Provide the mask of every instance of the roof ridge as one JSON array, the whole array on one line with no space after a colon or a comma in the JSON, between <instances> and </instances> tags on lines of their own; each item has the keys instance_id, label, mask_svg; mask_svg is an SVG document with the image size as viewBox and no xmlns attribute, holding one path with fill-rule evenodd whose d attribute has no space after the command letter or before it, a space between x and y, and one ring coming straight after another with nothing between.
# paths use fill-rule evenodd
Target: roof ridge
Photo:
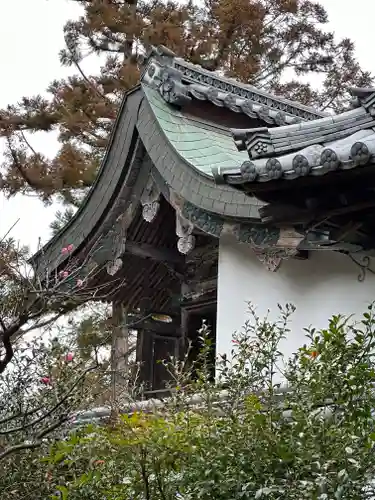
<instances>
[{"instance_id":1,"label":"roof ridge","mask_svg":"<svg viewBox=\"0 0 375 500\"><path fill-rule=\"evenodd\" d=\"M175 57L175 65L181 65L192 70L197 71L208 76L214 75L215 79L242 89L251 91L263 97L277 101L291 106L295 106L310 113L314 114L318 117L323 117L328 116L328 112L322 112L311 106L307 106L297 101L285 98L259 88L253 85L244 83L232 78L221 75L219 71L211 71L206 69L199 65L193 64L181 58Z\"/></svg>"},{"instance_id":2,"label":"roof ridge","mask_svg":"<svg viewBox=\"0 0 375 500\"><path fill-rule=\"evenodd\" d=\"M223 76L216 72L211 72L197 65L192 64L177 56L165 46L153 47L149 54L142 61L143 69L141 77L142 82L157 89L165 100L171 105L182 106L193 99L202 100L207 100L220 107L225 107L237 113L242 113L253 118L258 118L270 125L287 125L326 117L328 113L323 113L302 104L279 97L254 87Z\"/></svg>"}]
</instances>

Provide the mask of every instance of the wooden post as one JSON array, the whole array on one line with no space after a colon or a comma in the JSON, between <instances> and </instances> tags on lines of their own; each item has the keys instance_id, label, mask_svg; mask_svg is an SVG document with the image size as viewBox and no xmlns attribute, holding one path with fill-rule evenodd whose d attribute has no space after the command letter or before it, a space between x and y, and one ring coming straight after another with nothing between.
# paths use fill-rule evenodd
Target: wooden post
<instances>
[{"instance_id":1,"label":"wooden post","mask_svg":"<svg viewBox=\"0 0 375 500\"><path fill-rule=\"evenodd\" d=\"M129 331L127 325L127 317L126 310L121 303L115 302L112 306L112 313L113 327L111 353L111 371L112 375L111 379L112 393L112 411L118 410L119 401L121 398L121 394L127 389L129 372L129 361L128 357L129 347Z\"/></svg>"}]
</instances>

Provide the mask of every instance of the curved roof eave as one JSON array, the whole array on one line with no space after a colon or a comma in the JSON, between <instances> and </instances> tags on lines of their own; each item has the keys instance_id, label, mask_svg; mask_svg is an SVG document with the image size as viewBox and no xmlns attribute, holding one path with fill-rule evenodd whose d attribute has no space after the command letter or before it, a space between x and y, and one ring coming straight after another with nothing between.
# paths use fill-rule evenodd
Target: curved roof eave
<instances>
[{"instance_id":1,"label":"curved roof eave","mask_svg":"<svg viewBox=\"0 0 375 500\"><path fill-rule=\"evenodd\" d=\"M72 220L31 258L30 262L36 269L49 268L50 272L65 263L66 259L61 256L61 249L71 243L74 248L73 255L78 255L90 242L95 240L103 227L108 225L108 217L123 186L125 177L131 171L133 155L137 136L141 140L148 155L163 182L168 188L169 201L173 205L172 195L184 202L184 215L194 223L197 213L205 218L204 230L213 235L218 235L211 227L215 218L221 228L227 219L232 225L239 221L256 223L260 221L259 209L264 203L241 192L228 185L217 185L212 176L199 169L176 149L175 144L169 140L149 101L149 97L139 85L126 94L121 105L98 175L86 198ZM220 146L222 150L234 149L227 154L227 161L231 161L231 155L237 155L233 140L227 137L225 144ZM208 141L213 140L215 148L223 137L215 138L210 131L207 135ZM171 115L176 114L176 109L164 103Z\"/></svg>"},{"instance_id":2,"label":"curved roof eave","mask_svg":"<svg viewBox=\"0 0 375 500\"><path fill-rule=\"evenodd\" d=\"M146 90L146 98L141 102L137 123L137 129L140 137L154 165L174 195L182 198L199 209L228 218L259 220L259 207L264 206L262 202L226 185L217 185L212 176L206 174L199 169L176 148L174 143L169 139L154 110ZM170 105L169 110L172 115L177 111ZM195 142L195 149L199 150L199 145Z\"/></svg>"},{"instance_id":3,"label":"curved roof eave","mask_svg":"<svg viewBox=\"0 0 375 500\"><path fill-rule=\"evenodd\" d=\"M34 267L46 264L41 260L49 262L55 261L61 253L61 249L72 243L75 254L99 224L110 204L117 186L124 174L124 167L134 140L134 134L137 115L142 98L142 92L140 92L140 84L126 93L123 99L112 130L107 148L97 176L87 196L71 220L38 251L30 258L30 264Z\"/></svg>"}]
</instances>

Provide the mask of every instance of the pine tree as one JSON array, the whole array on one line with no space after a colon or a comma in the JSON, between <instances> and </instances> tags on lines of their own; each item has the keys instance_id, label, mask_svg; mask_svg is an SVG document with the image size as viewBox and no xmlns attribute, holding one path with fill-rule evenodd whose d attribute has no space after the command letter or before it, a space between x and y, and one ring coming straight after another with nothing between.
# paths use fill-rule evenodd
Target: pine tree
<instances>
[{"instance_id":1,"label":"pine tree","mask_svg":"<svg viewBox=\"0 0 375 500\"><path fill-rule=\"evenodd\" d=\"M48 88L48 97L28 97L0 112L0 133L5 139L7 148L2 167L1 188L8 195L19 193L36 193L45 201L50 201L55 194L69 206L78 206L96 175L120 101L125 91L137 83L139 76L138 59L153 45L163 44L180 56L209 70L220 70L226 75L319 108L340 111L348 104L348 87L353 86L369 86L372 81L372 76L361 68L355 57L354 46L350 40L335 41L333 32L326 30L327 14L323 6L316 2L305 0L214 0L179 2L175 0L69 0L82 6L82 16L77 20L68 21L64 29L66 46L60 53L61 64L75 67L75 76L52 82ZM33 149L31 132L58 130L61 148L51 160ZM86 75L82 69L82 61L87 55L95 53L104 63L95 75ZM302 83L296 78L318 73L323 81L320 91L316 90L308 83ZM59 215L60 220L54 224L54 232L72 215ZM285 77L291 73L293 77L289 82Z\"/></svg>"}]
</instances>

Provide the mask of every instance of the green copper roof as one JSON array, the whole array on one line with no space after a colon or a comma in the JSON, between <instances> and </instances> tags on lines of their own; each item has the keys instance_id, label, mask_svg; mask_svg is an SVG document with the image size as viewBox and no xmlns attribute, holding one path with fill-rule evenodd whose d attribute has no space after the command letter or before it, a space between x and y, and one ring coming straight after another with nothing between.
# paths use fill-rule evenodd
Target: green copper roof
<instances>
[{"instance_id":1,"label":"green copper roof","mask_svg":"<svg viewBox=\"0 0 375 500\"><path fill-rule=\"evenodd\" d=\"M217 168L222 169L235 167L241 164L248 159L247 151L239 152L231 135L228 131L199 122L198 119L190 118L165 102L157 91L143 85L144 92L147 97L155 116L163 131L172 145L181 157L202 173L212 177L212 168Z\"/></svg>"}]
</instances>

